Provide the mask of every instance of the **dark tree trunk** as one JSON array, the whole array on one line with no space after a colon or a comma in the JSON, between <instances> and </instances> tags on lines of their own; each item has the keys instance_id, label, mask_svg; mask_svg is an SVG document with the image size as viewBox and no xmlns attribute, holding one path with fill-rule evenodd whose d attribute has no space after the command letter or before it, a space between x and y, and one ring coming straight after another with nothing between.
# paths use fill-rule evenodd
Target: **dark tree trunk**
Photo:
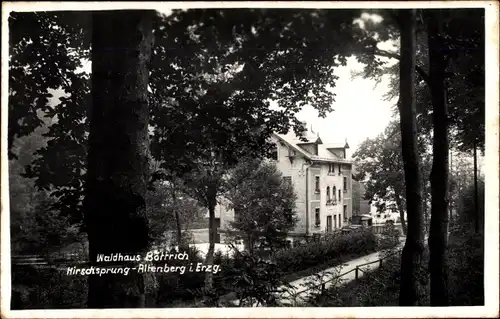
<instances>
[{"instance_id":1,"label":"dark tree trunk","mask_svg":"<svg viewBox=\"0 0 500 319\"><path fill-rule=\"evenodd\" d=\"M448 266L447 262L448 220L448 178L449 168L448 155L449 151L448 128L448 114L446 97L445 72L447 62L442 49L445 45L441 36L442 32L441 28L442 18L439 10L428 10L426 14L429 52L429 73L431 97L433 108L433 126L434 130L433 141L433 161L431 175L431 220L429 238L430 259L429 264L431 284L430 295L431 306L448 306Z\"/></svg>"},{"instance_id":2,"label":"dark tree trunk","mask_svg":"<svg viewBox=\"0 0 500 319\"><path fill-rule=\"evenodd\" d=\"M179 210L177 206L176 186L175 182L172 182L172 187L171 191L173 207L174 211L174 216L176 223L176 241L179 248L179 252L183 247L184 249L182 240L182 228L180 218Z\"/></svg>"},{"instance_id":3,"label":"dark tree trunk","mask_svg":"<svg viewBox=\"0 0 500 319\"><path fill-rule=\"evenodd\" d=\"M209 226L209 248L206 257L205 264L213 264L214 260L215 244L215 240L217 236L217 230L215 216L216 196L209 196ZM212 272L206 272L205 279L205 289L208 290L212 289L213 285L213 276Z\"/></svg>"},{"instance_id":4,"label":"dark tree trunk","mask_svg":"<svg viewBox=\"0 0 500 319\"><path fill-rule=\"evenodd\" d=\"M148 220L146 215L145 198L147 182L149 177L148 102L148 66L152 45L152 35L151 18L154 12L146 11L104 11L93 13L92 32L92 106L90 114L90 127L87 178L85 188L84 210L86 230L88 234L90 262L97 263L97 254L107 254L118 253L135 255L144 253L148 246ZM89 276L88 308L103 308L144 307L145 285L144 277L131 270L128 275L121 274L93 275ZM115 266L132 266L121 263Z\"/></svg>"},{"instance_id":5,"label":"dark tree trunk","mask_svg":"<svg viewBox=\"0 0 500 319\"><path fill-rule=\"evenodd\" d=\"M448 227L451 227L454 219L453 218L453 209L454 203L453 199L454 195L453 196L456 185L453 175L453 154L451 151L449 154L449 179L451 184L448 190L448 200L449 218Z\"/></svg>"},{"instance_id":6,"label":"dark tree trunk","mask_svg":"<svg viewBox=\"0 0 500 319\"><path fill-rule=\"evenodd\" d=\"M400 192L396 192L395 195L396 203L398 210L400 214L401 223L402 227L403 233L406 237L407 234L407 227L404 215L404 209L401 198L401 194L398 193Z\"/></svg>"},{"instance_id":7,"label":"dark tree trunk","mask_svg":"<svg viewBox=\"0 0 500 319\"><path fill-rule=\"evenodd\" d=\"M478 192L478 177L477 156L477 149L476 140L474 137L473 142L473 153L474 159L473 157L474 173L474 202L475 212L474 216L475 220L475 230L476 234L479 233L480 229L480 216L479 218L480 213L479 209Z\"/></svg>"},{"instance_id":8,"label":"dark tree trunk","mask_svg":"<svg viewBox=\"0 0 500 319\"><path fill-rule=\"evenodd\" d=\"M428 230L429 225L429 221L428 202L428 190L426 186L427 186L425 180L423 180L423 204L424 224L424 229L426 234L428 233L429 229Z\"/></svg>"},{"instance_id":9,"label":"dark tree trunk","mask_svg":"<svg viewBox=\"0 0 500 319\"><path fill-rule=\"evenodd\" d=\"M406 193L407 219L407 238L402 254L400 296L399 305L404 306L413 306L418 304L419 298L419 274L422 270L424 245L422 205L420 167L417 145L416 109L415 94L415 72L416 54L415 9L398 10L397 17L401 33L400 88L400 97L399 104L402 145L402 155L404 166Z\"/></svg>"}]
</instances>

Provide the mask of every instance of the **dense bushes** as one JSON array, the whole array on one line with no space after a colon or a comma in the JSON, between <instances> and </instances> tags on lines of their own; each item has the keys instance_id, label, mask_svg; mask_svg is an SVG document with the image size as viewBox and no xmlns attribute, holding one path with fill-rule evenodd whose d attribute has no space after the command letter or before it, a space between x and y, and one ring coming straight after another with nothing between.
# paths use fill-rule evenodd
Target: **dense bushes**
<instances>
[{"instance_id":1,"label":"dense bushes","mask_svg":"<svg viewBox=\"0 0 500 319\"><path fill-rule=\"evenodd\" d=\"M260 258L254 254L245 251L241 252L237 251L233 259L222 258L223 271L218 278L218 288L227 292L232 291L235 295L235 299L239 301L239 306L250 306L254 305L277 306L278 302L275 294L284 293L283 287L287 284L283 279L283 270L278 267L274 262Z\"/></svg>"},{"instance_id":2,"label":"dense bushes","mask_svg":"<svg viewBox=\"0 0 500 319\"><path fill-rule=\"evenodd\" d=\"M178 272L170 273L157 273L155 277L157 284L156 298L156 303L161 306L170 306L174 303L181 301L186 301L193 300L198 295L198 291L204 284L205 273L201 272L193 272L187 271L182 274ZM174 266L189 266L190 262L194 265L199 262L203 262L203 259L195 247L190 247L187 252L189 256L188 260L172 260L168 262L169 265ZM159 262L159 264L163 264L166 262Z\"/></svg>"},{"instance_id":3,"label":"dense bushes","mask_svg":"<svg viewBox=\"0 0 500 319\"><path fill-rule=\"evenodd\" d=\"M367 273L357 280L351 281L340 287L333 287L327 290L323 295L318 297L314 305L322 307L359 307L382 306L398 306L400 272L399 274L400 264L399 257L387 258L383 267Z\"/></svg>"},{"instance_id":4,"label":"dense bushes","mask_svg":"<svg viewBox=\"0 0 500 319\"><path fill-rule=\"evenodd\" d=\"M451 234L449 241L449 268L450 278L449 287L450 305L457 306L475 306L484 305L484 237L479 234L471 234L465 238L459 235Z\"/></svg>"},{"instance_id":5,"label":"dense bushes","mask_svg":"<svg viewBox=\"0 0 500 319\"><path fill-rule=\"evenodd\" d=\"M347 255L352 256L357 256L375 251L377 247L377 241L376 237L371 231L365 230L361 230L339 235L332 235L326 236L318 242L311 242L300 246L282 250L275 253L272 259L277 263L278 267L288 273L301 270L321 264L333 259L338 259Z\"/></svg>"},{"instance_id":6,"label":"dense bushes","mask_svg":"<svg viewBox=\"0 0 500 319\"><path fill-rule=\"evenodd\" d=\"M13 310L32 309L61 309L84 308L87 300L87 276L68 276L64 270L53 267L13 266L11 271L12 279L12 291L11 306Z\"/></svg>"}]
</instances>

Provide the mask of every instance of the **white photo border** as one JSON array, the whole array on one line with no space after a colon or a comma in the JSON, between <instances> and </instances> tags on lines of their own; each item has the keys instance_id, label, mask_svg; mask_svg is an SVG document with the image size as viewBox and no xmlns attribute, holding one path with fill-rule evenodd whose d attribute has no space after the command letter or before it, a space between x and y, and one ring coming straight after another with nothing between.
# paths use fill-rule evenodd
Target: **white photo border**
<instances>
[{"instance_id":1,"label":"white photo border","mask_svg":"<svg viewBox=\"0 0 500 319\"><path fill-rule=\"evenodd\" d=\"M498 317L499 312L499 131L499 4L495 1L368 1L311 2L298 1L276 2L258 1L254 2L2 2L2 33L1 132L1 267L1 316L7 318L257 318L261 317L272 318L403 318ZM177 8L329 8L333 9L350 8L485 8L486 47L485 72L486 111L485 164L485 238L484 279L485 305L470 307L358 307L328 308L176 308L154 309L119 309L99 310L85 309L63 310L10 310L11 288L9 185L7 149L8 51L9 40L8 21L9 13L13 11L98 10L135 9L152 9L166 11Z\"/></svg>"}]
</instances>

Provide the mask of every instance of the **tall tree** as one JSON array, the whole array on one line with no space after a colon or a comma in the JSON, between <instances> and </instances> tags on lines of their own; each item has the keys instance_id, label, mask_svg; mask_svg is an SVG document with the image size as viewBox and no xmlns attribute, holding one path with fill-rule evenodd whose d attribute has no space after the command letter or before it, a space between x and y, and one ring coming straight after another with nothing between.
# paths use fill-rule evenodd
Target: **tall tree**
<instances>
[{"instance_id":1,"label":"tall tree","mask_svg":"<svg viewBox=\"0 0 500 319\"><path fill-rule=\"evenodd\" d=\"M422 207L421 184L420 167L418 159L416 118L415 87L416 45L416 18L414 9L404 9L395 13L400 30L401 41L400 50L400 98L398 104L399 108L402 143L402 152L406 185L407 213L408 223L407 238L402 252L400 296L399 305L404 306L413 306L418 304L419 298L418 276L423 266L424 240Z\"/></svg>"},{"instance_id":2,"label":"tall tree","mask_svg":"<svg viewBox=\"0 0 500 319\"><path fill-rule=\"evenodd\" d=\"M484 145L484 9L470 10L447 9L449 10L422 10L420 14L421 22L418 27L417 56L418 64L415 70L421 80L417 88L419 122L421 129L419 133L429 134L433 131L434 145L433 169L431 187L433 195L431 205L432 212L441 212L431 216L434 220L433 234L430 239L435 253L431 254L434 283L432 304L441 305L446 304L446 235L447 217L443 216L442 209L446 210L447 164L448 132L451 131L451 137L460 150L474 150L479 145ZM363 75L376 78L388 73L384 71L395 72L393 67L381 67L372 63L367 66ZM399 59L403 57L390 52L375 50L374 54ZM390 96L395 92L397 81L391 81L392 89ZM464 23L468 24L470 28L463 28ZM372 28L381 28L381 24ZM427 65L430 72L425 71Z\"/></svg>"},{"instance_id":3,"label":"tall tree","mask_svg":"<svg viewBox=\"0 0 500 319\"><path fill-rule=\"evenodd\" d=\"M202 201L209 211L210 248L214 246L213 239L216 233L214 211L218 195L223 191L222 177L244 156L260 158L268 152L270 146L268 140L272 132L286 133L290 128L300 133L303 128L296 115L304 105L309 104L316 108L321 116L332 110L334 95L329 89L335 85L336 78L330 75L334 67L345 64L348 50L345 45L339 45L341 40L349 40L352 30L347 27L359 12L355 10L338 11L331 13L315 10L275 10L251 9L247 10L190 10L176 12L162 23L167 34L161 40L161 48L169 48L156 56L154 64L162 67L153 69L151 86L154 93L152 115L155 127L153 150L154 156L165 161L165 168L176 167L183 180L197 189L203 185L207 187L195 192L202 195ZM276 101L278 108L271 108L271 101ZM211 257L212 248L208 250L207 263ZM209 286L211 273L207 273L207 286ZM174 143L181 143L177 147L167 148ZM324 29L330 29L328 33L319 32ZM334 20L328 14L335 15Z\"/></svg>"},{"instance_id":4,"label":"tall tree","mask_svg":"<svg viewBox=\"0 0 500 319\"><path fill-rule=\"evenodd\" d=\"M429 264L431 283L430 301L432 306L448 306L448 291L447 286L448 276L447 253L448 225L448 186L449 164L448 157L449 153L447 93L445 85L445 72L449 59L446 55L443 27L444 17L441 10L424 10L427 28L429 55L429 85L433 111L432 115L434 132L433 137L433 160L431 176L431 190L432 194L431 209L431 220L429 238L430 259Z\"/></svg>"},{"instance_id":5,"label":"tall tree","mask_svg":"<svg viewBox=\"0 0 500 319\"><path fill-rule=\"evenodd\" d=\"M254 250L256 243L260 243L260 248L266 248L272 251L284 247L287 233L293 229L297 221L296 215L294 211L296 196L293 187L290 183L283 181L281 173L273 163L251 160L239 164L231 173L231 177L228 182L231 186L234 182L234 187L230 188L227 195L229 202L228 208L233 209L235 214L235 221L231 223L231 227L244 240L251 254Z\"/></svg>"},{"instance_id":6,"label":"tall tree","mask_svg":"<svg viewBox=\"0 0 500 319\"><path fill-rule=\"evenodd\" d=\"M234 165L242 139L247 148L259 154L266 151L266 139L273 131L286 132L292 127L297 131L303 129L296 115L304 105L310 104L317 108L321 117L331 110L334 95L329 88L334 87L336 78L332 76L333 67L345 64L349 49L344 42L352 38L352 22L360 10L323 11L319 10L252 10L199 10L177 11L167 19L154 19L156 41L161 42L153 52L150 89L151 117L154 128L152 151L155 157L166 162L166 168L183 174L194 169L210 155L213 148L217 148L219 160ZM28 130L39 125L31 110L42 109L48 117L57 117L58 121L47 134L52 138L47 147L40 150L41 158L28 168L27 175L37 178L37 187L54 189L52 194L59 198L60 209L73 213L80 211L84 180L89 173L86 161L89 124L85 106L89 96L88 75L76 71L88 53L93 37L85 32L85 18L62 13L52 14L39 13L31 16L29 22L42 32L28 41L22 37L31 36L29 28L23 27L23 15L13 21L21 32L13 37L16 48L14 58L24 57L25 48L33 44L38 56L49 57L39 68L26 70L25 60L10 75L14 78L34 76L38 81L32 85L44 99L35 99L33 94L19 94L23 88L19 87L9 92L26 105L36 103L37 107L29 108L29 114L13 113L12 122L34 118L27 126ZM47 104L48 90L61 88L68 94L55 106ZM68 155L59 162L58 152L62 147ZM238 73L229 81L221 80L221 75ZM44 41L52 32L59 37L56 41ZM52 47L45 43L66 43L61 47ZM270 108L271 99L278 103L278 109ZM200 134L202 127L208 134ZM40 83L49 83L39 89ZM73 42L72 34L78 35ZM98 70L93 63L92 71Z\"/></svg>"},{"instance_id":7,"label":"tall tree","mask_svg":"<svg viewBox=\"0 0 500 319\"><path fill-rule=\"evenodd\" d=\"M364 178L369 177L366 186L366 190L365 197L373 202L378 204L379 209L384 209L386 202L391 201L395 203L401 219L402 227L404 234L407 232L405 218L406 205L403 165L403 161L401 153L401 143L400 126L398 121L394 121L389 124L384 133L373 139L366 139L352 156L358 162L357 168Z\"/></svg>"},{"instance_id":8,"label":"tall tree","mask_svg":"<svg viewBox=\"0 0 500 319\"><path fill-rule=\"evenodd\" d=\"M152 48L152 18L155 12L147 11L102 11L92 13L92 105L90 115L90 126L87 173L85 187L84 212L86 228L88 234L90 261L95 263L99 254L121 253L126 254L142 254L147 249L149 239L146 209L146 196L150 160L148 131L149 115L147 86L149 75L148 67ZM89 287L88 308L145 307L145 284L144 275L132 271L127 276L110 274L89 276Z\"/></svg>"},{"instance_id":9,"label":"tall tree","mask_svg":"<svg viewBox=\"0 0 500 319\"><path fill-rule=\"evenodd\" d=\"M207 158L195 168L183 175L183 182L186 187L185 192L199 201L209 211L209 222L208 226L209 234L209 248L206 255L206 264L213 264L214 260L215 247L215 243L218 232L215 216L215 210L218 198L225 192L226 186L224 178L229 168L221 159L218 152L211 152L211 156ZM208 293L213 287L213 273L208 271L205 275L205 288Z\"/></svg>"},{"instance_id":10,"label":"tall tree","mask_svg":"<svg viewBox=\"0 0 500 319\"><path fill-rule=\"evenodd\" d=\"M34 161L26 167L25 176L34 179L37 188L49 191L56 200L53 206L64 215L71 216L73 222L82 222L81 201L83 193L83 181L82 176L85 172L88 123L86 119L90 96L89 75L78 71L89 58L91 37L90 30L90 12L72 12L12 12L9 18L9 33L10 37L9 54L9 123L8 127L9 141L9 158L15 158L16 154L11 149L16 138L31 134L38 127L51 128L43 134L48 144L36 150Z\"/></svg>"}]
</instances>

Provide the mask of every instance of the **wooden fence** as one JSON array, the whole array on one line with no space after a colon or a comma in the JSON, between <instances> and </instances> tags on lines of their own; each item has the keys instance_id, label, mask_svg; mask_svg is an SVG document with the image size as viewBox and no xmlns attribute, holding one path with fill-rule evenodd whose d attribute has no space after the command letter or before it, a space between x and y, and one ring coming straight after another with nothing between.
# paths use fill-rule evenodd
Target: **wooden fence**
<instances>
[{"instance_id":1,"label":"wooden fence","mask_svg":"<svg viewBox=\"0 0 500 319\"><path fill-rule=\"evenodd\" d=\"M11 264L18 266L24 266L31 265L33 266L50 265L78 264L88 262L88 256L86 253L78 251L79 252L67 253L63 253L51 254L50 256L34 255L17 255L11 256Z\"/></svg>"},{"instance_id":2,"label":"wooden fence","mask_svg":"<svg viewBox=\"0 0 500 319\"><path fill-rule=\"evenodd\" d=\"M396 255L400 257L402 252L402 247L393 253L385 256L374 261L369 262L359 265L352 269L339 275L329 279L319 284L308 287L292 294L295 299L300 295L314 289L318 289L322 296L326 291L326 284L339 279L353 272L355 273L355 279L353 280L358 280L360 275L360 271L365 272L362 267L372 264L379 263L379 267L382 267L383 261L384 260Z\"/></svg>"}]
</instances>

